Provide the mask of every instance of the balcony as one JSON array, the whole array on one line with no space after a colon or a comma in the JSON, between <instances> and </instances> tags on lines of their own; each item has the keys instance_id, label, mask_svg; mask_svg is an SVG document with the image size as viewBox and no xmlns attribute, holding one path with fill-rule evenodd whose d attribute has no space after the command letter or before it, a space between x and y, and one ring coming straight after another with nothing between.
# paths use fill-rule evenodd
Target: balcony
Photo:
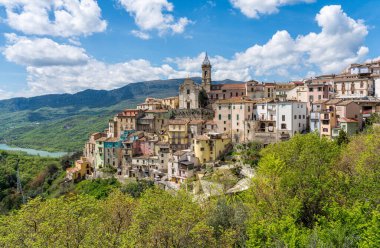
<instances>
[{"instance_id":1,"label":"balcony","mask_svg":"<svg viewBox=\"0 0 380 248\"><path fill-rule=\"evenodd\" d=\"M321 114L320 117L321 120L330 120L330 114Z\"/></svg>"},{"instance_id":2,"label":"balcony","mask_svg":"<svg viewBox=\"0 0 380 248\"><path fill-rule=\"evenodd\" d=\"M311 120L319 120L320 116L320 113L318 112L311 112L310 117Z\"/></svg>"}]
</instances>

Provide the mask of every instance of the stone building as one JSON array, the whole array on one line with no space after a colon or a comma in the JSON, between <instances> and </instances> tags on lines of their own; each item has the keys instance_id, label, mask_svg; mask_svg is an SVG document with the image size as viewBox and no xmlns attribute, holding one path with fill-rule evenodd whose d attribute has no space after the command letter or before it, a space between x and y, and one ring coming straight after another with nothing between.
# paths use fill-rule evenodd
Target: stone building
<instances>
[{"instance_id":1,"label":"stone building","mask_svg":"<svg viewBox=\"0 0 380 248\"><path fill-rule=\"evenodd\" d=\"M180 87L179 90L179 109L197 109L200 107L199 98L199 94L202 88L201 86L195 83L192 79L189 78L188 77Z\"/></svg>"}]
</instances>

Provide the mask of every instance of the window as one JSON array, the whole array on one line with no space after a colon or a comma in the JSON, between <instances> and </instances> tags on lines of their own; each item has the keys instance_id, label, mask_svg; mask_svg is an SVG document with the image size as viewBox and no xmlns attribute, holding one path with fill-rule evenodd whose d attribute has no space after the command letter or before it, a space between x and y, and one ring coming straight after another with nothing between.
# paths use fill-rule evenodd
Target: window
<instances>
[{"instance_id":1,"label":"window","mask_svg":"<svg viewBox=\"0 0 380 248\"><path fill-rule=\"evenodd\" d=\"M299 127L301 127L301 123L299 123Z\"/></svg>"},{"instance_id":2,"label":"window","mask_svg":"<svg viewBox=\"0 0 380 248\"><path fill-rule=\"evenodd\" d=\"M231 114L228 114L228 120L231 120Z\"/></svg>"},{"instance_id":3,"label":"window","mask_svg":"<svg viewBox=\"0 0 380 248\"><path fill-rule=\"evenodd\" d=\"M219 116L219 120L223 119L222 118L220 113Z\"/></svg>"},{"instance_id":4,"label":"window","mask_svg":"<svg viewBox=\"0 0 380 248\"><path fill-rule=\"evenodd\" d=\"M309 92L313 92L313 88L309 88Z\"/></svg>"},{"instance_id":5,"label":"window","mask_svg":"<svg viewBox=\"0 0 380 248\"><path fill-rule=\"evenodd\" d=\"M264 105L262 105L262 109L264 109Z\"/></svg>"},{"instance_id":6,"label":"window","mask_svg":"<svg viewBox=\"0 0 380 248\"><path fill-rule=\"evenodd\" d=\"M240 109L242 109L242 105L240 105Z\"/></svg>"},{"instance_id":7,"label":"window","mask_svg":"<svg viewBox=\"0 0 380 248\"><path fill-rule=\"evenodd\" d=\"M314 101L314 97L313 96L309 96L309 102L313 102Z\"/></svg>"},{"instance_id":8,"label":"window","mask_svg":"<svg viewBox=\"0 0 380 248\"><path fill-rule=\"evenodd\" d=\"M224 128L224 131L226 131L226 128Z\"/></svg>"},{"instance_id":9,"label":"window","mask_svg":"<svg viewBox=\"0 0 380 248\"><path fill-rule=\"evenodd\" d=\"M237 114L236 119L239 120L239 114Z\"/></svg>"},{"instance_id":10,"label":"window","mask_svg":"<svg viewBox=\"0 0 380 248\"><path fill-rule=\"evenodd\" d=\"M318 91L321 92L322 91L322 87L318 87Z\"/></svg>"},{"instance_id":11,"label":"window","mask_svg":"<svg viewBox=\"0 0 380 248\"><path fill-rule=\"evenodd\" d=\"M218 106L219 110L221 110L221 105Z\"/></svg>"},{"instance_id":12,"label":"window","mask_svg":"<svg viewBox=\"0 0 380 248\"><path fill-rule=\"evenodd\" d=\"M286 124L281 124L281 129L286 129Z\"/></svg>"},{"instance_id":13,"label":"window","mask_svg":"<svg viewBox=\"0 0 380 248\"><path fill-rule=\"evenodd\" d=\"M201 149L200 147L200 151L204 151L204 150L203 146Z\"/></svg>"},{"instance_id":14,"label":"window","mask_svg":"<svg viewBox=\"0 0 380 248\"><path fill-rule=\"evenodd\" d=\"M294 115L294 119L297 119L297 115Z\"/></svg>"},{"instance_id":15,"label":"window","mask_svg":"<svg viewBox=\"0 0 380 248\"><path fill-rule=\"evenodd\" d=\"M299 119L301 119L301 115L299 115Z\"/></svg>"},{"instance_id":16,"label":"window","mask_svg":"<svg viewBox=\"0 0 380 248\"><path fill-rule=\"evenodd\" d=\"M303 115L303 119L305 119L305 115Z\"/></svg>"},{"instance_id":17,"label":"window","mask_svg":"<svg viewBox=\"0 0 380 248\"><path fill-rule=\"evenodd\" d=\"M282 121L285 121L285 115L282 115Z\"/></svg>"},{"instance_id":18,"label":"window","mask_svg":"<svg viewBox=\"0 0 380 248\"><path fill-rule=\"evenodd\" d=\"M164 160L161 160L161 163L164 163Z\"/></svg>"},{"instance_id":19,"label":"window","mask_svg":"<svg viewBox=\"0 0 380 248\"><path fill-rule=\"evenodd\" d=\"M238 96L238 92L236 92L236 98Z\"/></svg>"},{"instance_id":20,"label":"window","mask_svg":"<svg viewBox=\"0 0 380 248\"><path fill-rule=\"evenodd\" d=\"M323 128L323 132L328 132L328 128Z\"/></svg>"},{"instance_id":21,"label":"window","mask_svg":"<svg viewBox=\"0 0 380 248\"><path fill-rule=\"evenodd\" d=\"M226 124L226 121L222 122L225 124Z\"/></svg>"},{"instance_id":22,"label":"window","mask_svg":"<svg viewBox=\"0 0 380 248\"><path fill-rule=\"evenodd\" d=\"M250 112L250 108L251 109L249 105L248 107L248 112Z\"/></svg>"},{"instance_id":23,"label":"window","mask_svg":"<svg viewBox=\"0 0 380 248\"><path fill-rule=\"evenodd\" d=\"M190 90L188 88L187 90L187 94L190 94Z\"/></svg>"}]
</instances>

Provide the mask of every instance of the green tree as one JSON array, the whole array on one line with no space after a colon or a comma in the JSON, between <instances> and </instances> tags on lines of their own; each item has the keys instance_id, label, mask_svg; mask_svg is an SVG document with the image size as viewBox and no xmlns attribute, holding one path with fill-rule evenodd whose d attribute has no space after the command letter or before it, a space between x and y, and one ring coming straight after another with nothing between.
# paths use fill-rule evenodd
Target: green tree
<instances>
[{"instance_id":1,"label":"green tree","mask_svg":"<svg viewBox=\"0 0 380 248\"><path fill-rule=\"evenodd\" d=\"M199 93L198 99L199 101L200 108L206 108L208 106L209 102L208 96L206 91L203 89L201 89Z\"/></svg>"},{"instance_id":2,"label":"green tree","mask_svg":"<svg viewBox=\"0 0 380 248\"><path fill-rule=\"evenodd\" d=\"M167 192L157 189L151 189L146 191L140 199L139 207L136 210L134 217L133 230L132 234L134 247L215 247L215 240L212 236L212 228L206 225L205 218L199 205L193 201L194 200L185 193L180 191L173 195Z\"/></svg>"},{"instance_id":3,"label":"green tree","mask_svg":"<svg viewBox=\"0 0 380 248\"><path fill-rule=\"evenodd\" d=\"M344 144L348 144L349 140L347 133L343 130L341 130L340 129L339 134L336 140L337 144L340 145L340 146Z\"/></svg>"}]
</instances>

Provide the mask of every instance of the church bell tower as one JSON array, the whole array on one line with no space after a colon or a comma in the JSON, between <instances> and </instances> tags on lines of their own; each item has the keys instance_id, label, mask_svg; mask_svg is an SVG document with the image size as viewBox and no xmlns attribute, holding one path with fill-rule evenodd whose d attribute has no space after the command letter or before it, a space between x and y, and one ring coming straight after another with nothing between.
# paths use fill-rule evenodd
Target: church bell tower
<instances>
[{"instance_id":1,"label":"church bell tower","mask_svg":"<svg viewBox=\"0 0 380 248\"><path fill-rule=\"evenodd\" d=\"M212 67L208 57L207 52L206 53L204 60L202 64L202 86L207 93L210 92L211 88L211 69Z\"/></svg>"}]
</instances>

